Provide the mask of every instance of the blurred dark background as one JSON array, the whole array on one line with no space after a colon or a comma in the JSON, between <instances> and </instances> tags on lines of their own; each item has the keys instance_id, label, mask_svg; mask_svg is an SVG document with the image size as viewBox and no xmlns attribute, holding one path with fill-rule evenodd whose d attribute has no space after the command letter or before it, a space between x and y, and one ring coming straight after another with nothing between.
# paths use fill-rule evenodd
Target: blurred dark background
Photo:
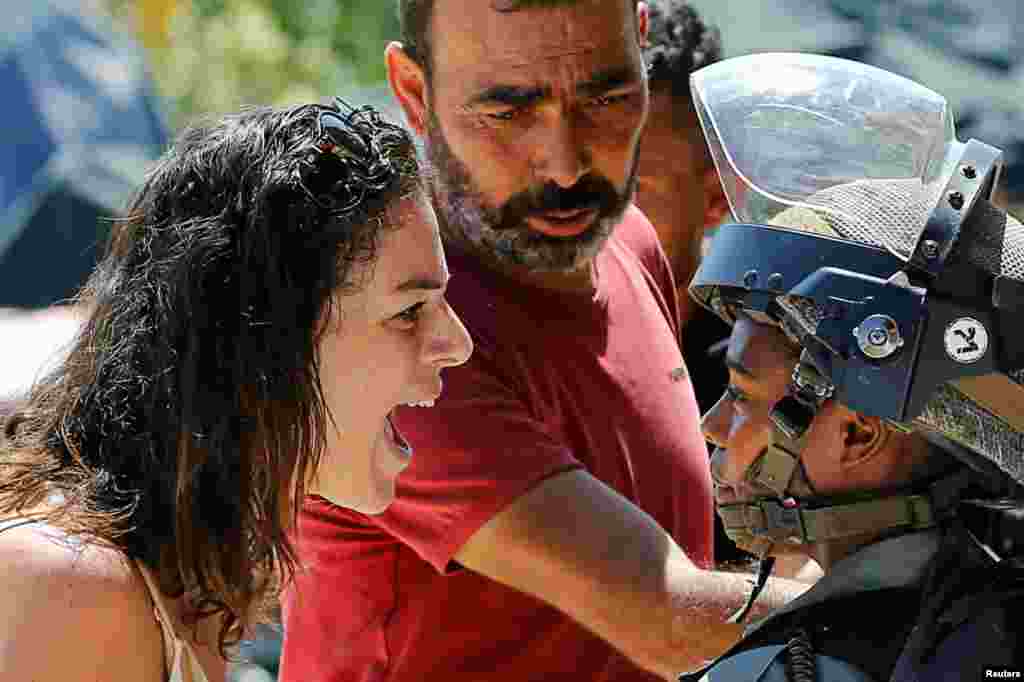
<instances>
[{"instance_id":1,"label":"blurred dark background","mask_svg":"<svg viewBox=\"0 0 1024 682\"><path fill-rule=\"evenodd\" d=\"M6 99L0 119L0 306L39 307L69 298L89 272L108 229L146 168L182 124L199 115L224 112L246 104L311 102L333 93L382 105L397 115L384 85L383 46L399 32L393 0L8 0L4 7L14 8L13 28L0 37L0 83ZM691 0L704 17L721 28L727 56L759 51L798 50L821 52L871 63L918 80L947 96L956 115L961 138L975 137L1005 149L1009 195L1002 197L1016 213L1024 202L1024 25L1020 0Z\"/></svg>"}]
</instances>

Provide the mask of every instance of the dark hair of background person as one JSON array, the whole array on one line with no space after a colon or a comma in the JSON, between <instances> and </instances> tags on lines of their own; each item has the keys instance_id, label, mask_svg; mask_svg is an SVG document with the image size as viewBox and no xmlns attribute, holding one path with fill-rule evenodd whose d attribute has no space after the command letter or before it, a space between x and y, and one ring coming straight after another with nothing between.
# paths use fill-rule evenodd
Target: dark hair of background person
<instances>
[{"instance_id":1,"label":"dark hair of background person","mask_svg":"<svg viewBox=\"0 0 1024 682\"><path fill-rule=\"evenodd\" d=\"M723 49L720 31L716 27L706 24L691 4L682 0L648 0L648 34L643 49L651 95L672 97L675 129L695 146L703 151L703 162L709 167L713 163L694 109L690 92L690 75L693 71L723 59ZM719 318L698 306L681 332L682 351L700 411L704 415L719 400L728 385L729 375L724 363L724 344L732 331ZM753 559L752 555L738 548L726 534L720 517L715 514L715 560L718 565L735 563L746 564Z\"/></svg>"},{"instance_id":2,"label":"dark hair of background person","mask_svg":"<svg viewBox=\"0 0 1024 682\"><path fill-rule=\"evenodd\" d=\"M255 108L186 129L149 174L121 221L115 223L104 257L76 299L89 314L64 363L37 384L4 421L0 443L0 518L22 515L52 523L73 537L115 548L151 567L168 596L186 596L196 621L215 614L224 618L219 640L222 655L261 614L278 584L295 570L296 556L288 538L309 477L320 461L330 416L318 377L318 341L336 294L359 289L363 264L372 264L382 235L385 208L419 188L419 171L409 134L366 109L342 114L349 132L363 144L350 147L349 168L386 170L383 181L371 187L335 156L316 149L320 106L307 105L285 109ZM339 208L355 191L362 198L351 207Z\"/></svg>"},{"instance_id":3,"label":"dark hair of background person","mask_svg":"<svg viewBox=\"0 0 1024 682\"><path fill-rule=\"evenodd\" d=\"M675 97L690 101L690 74L694 71L722 59L722 45L720 32L716 27L707 25L692 6L684 0L647 0L649 17L647 41L643 51L647 68L649 87L652 93L667 92Z\"/></svg>"},{"instance_id":4,"label":"dark hair of background person","mask_svg":"<svg viewBox=\"0 0 1024 682\"><path fill-rule=\"evenodd\" d=\"M702 152L703 163L710 168L713 164L692 101L690 90L690 74L696 70L721 60L723 56L721 34L717 27L705 23L695 8L684 0L648 0L648 35L642 50L647 68L650 95L672 97L674 129ZM708 356L709 349L715 344L727 339L731 331L720 318L699 307L681 332L685 356L701 413L706 412L720 398L729 378L720 354L723 346L719 346L713 358Z\"/></svg>"},{"instance_id":5,"label":"dark hair of background person","mask_svg":"<svg viewBox=\"0 0 1024 682\"><path fill-rule=\"evenodd\" d=\"M432 74L432 52L430 31L431 17L436 0L397 0L399 20L401 28L402 43L406 52L423 70L428 80ZM513 11L524 9L572 4L580 0L474 0L490 2L495 11ZM638 4L639 0L634 0L634 4Z\"/></svg>"}]
</instances>

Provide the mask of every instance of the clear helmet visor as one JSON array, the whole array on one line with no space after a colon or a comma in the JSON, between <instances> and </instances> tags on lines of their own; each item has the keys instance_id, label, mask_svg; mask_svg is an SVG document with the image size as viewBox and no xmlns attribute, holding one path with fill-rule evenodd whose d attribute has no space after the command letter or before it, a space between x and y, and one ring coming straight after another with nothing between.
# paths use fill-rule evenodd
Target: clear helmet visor
<instances>
[{"instance_id":1,"label":"clear helmet visor","mask_svg":"<svg viewBox=\"0 0 1024 682\"><path fill-rule=\"evenodd\" d=\"M880 69L852 61L801 53L772 53L733 58L700 69L691 76L693 100L733 214L738 223L777 224L776 217L785 211L805 213L812 217L798 222L812 229L819 224L826 234L882 247L904 260L908 260L964 146L955 139L953 115L944 97L912 81ZM888 206L887 215L860 216L864 206ZM861 196L862 191L875 195L880 191L893 194L885 197ZM870 222L873 228L865 233L857 227ZM786 221L788 227L797 228L793 220Z\"/></svg>"}]
</instances>

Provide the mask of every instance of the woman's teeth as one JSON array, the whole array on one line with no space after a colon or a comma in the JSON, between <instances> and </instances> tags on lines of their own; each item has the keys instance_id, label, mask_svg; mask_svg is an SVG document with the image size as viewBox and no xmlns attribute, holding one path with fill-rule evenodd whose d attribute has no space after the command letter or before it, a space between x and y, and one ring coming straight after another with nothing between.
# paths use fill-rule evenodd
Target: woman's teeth
<instances>
[{"instance_id":1,"label":"woman's teeth","mask_svg":"<svg viewBox=\"0 0 1024 682\"><path fill-rule=\"evenodd\" d=\"M412 448L394 425L390 413L386 419L386 429L393 442L410 455L412 452Z\"/></svg>"},{"instance_id":2,"label":"woman's teeth","mask_svg":"<svg viewBox=\"0 0 1024 682\"><path fill-rule=\"evenodd\" d=\"M435 402L433 399L428 401L413 402L407 403L408 406L413 407L419 407L428 408L434 406Z\"/></svg>"}]
</instances>

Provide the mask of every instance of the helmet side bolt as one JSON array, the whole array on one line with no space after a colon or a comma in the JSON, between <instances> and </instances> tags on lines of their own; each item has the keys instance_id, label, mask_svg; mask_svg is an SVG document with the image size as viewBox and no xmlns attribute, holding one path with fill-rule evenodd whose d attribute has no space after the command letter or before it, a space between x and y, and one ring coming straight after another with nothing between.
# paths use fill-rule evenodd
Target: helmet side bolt
<instances>
[{"instance_id":1,"label":"helmet side bolt","mask_svg":"<svg viewBox=\"0 0 1024 682\"><path fill-rule=\"evenodd\" d=\"M937 241L928 239L921 244L921 252L924 257L930 260L934 259L938 256L939 250L939 245Z\"/></svg>"},{"instance_id":2,"label":"helmet side bolt","mask_svg":"<svg viewBox=\"0 0 1024 682\"><path fill-rule=\"evenodd\" d=\"M868 339L872 346L884 346L889 337L882 329L874 329L868 334Z\"/></svg>"},{"instance_id":3,"label":"helmet side bolt","mask_svg":"<svg viewBox=\"0 0 1024 682\"><path fill-rule=\"evenodd\" d=\"M877 360L885 359L897 353L904 344L897 323L890 317L886 315L872 315L866 319L858 326L853 329L853 334L861 351L866 357Z\"/></svg>"}]
</instances>

